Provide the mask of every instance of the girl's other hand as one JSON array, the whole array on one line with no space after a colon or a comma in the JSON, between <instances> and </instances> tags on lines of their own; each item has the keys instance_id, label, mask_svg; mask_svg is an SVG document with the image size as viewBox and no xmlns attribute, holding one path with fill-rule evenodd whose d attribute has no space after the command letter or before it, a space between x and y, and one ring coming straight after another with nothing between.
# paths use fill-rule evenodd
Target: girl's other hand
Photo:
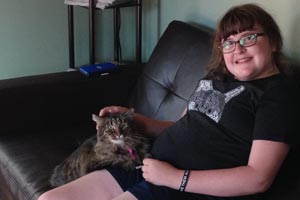
<instances>
[{"instance_id":1,"label":"girl's other hand","mask_svg":"<svg viewBox=\"0 0 300 200\"><path fill-rule=\"evenodd\" d=\"M145 180L151 183L156 185L165 186L173 188L178 188L180 184L183 173L183 171L178 169L177 169L168 163L163 161L156 160L156 159L147 158L143 160L143 165L142 169Z\"/></svg>"}]
</instances>

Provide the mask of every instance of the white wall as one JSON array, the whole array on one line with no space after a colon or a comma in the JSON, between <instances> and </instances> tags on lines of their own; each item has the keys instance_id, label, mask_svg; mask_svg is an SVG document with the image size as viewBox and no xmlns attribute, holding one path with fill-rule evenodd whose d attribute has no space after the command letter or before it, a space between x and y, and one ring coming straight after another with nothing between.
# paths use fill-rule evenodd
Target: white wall
<instances>
[{"instance_id":1,"label":"white wall","mask_svg":"<svg viewBox=\"0 0 300 200\"><path fill-rule=\"evenodd\" d=\"M24 1L16 0L0 0L0 79L22 76L36 74L55 72L67 69L68 59L65 59L68 54L67 43L67 12L62 0L53 0L49 1L43 0L28 0Z\"/></svg>"},{"instance_id":2,"label":"white wall","mask_svg":"<svg viewBox=\"0 0 300 200\"><path fill-rule=\"evenodd\" d=\"M24 1L16 0L0 0L0 79L31 75L64 71L68 69L68 44L67 21L67 8L63 0L28 0ZM260 4L273 15L281 28L285 44L285 53L300 63L300 0L256 0L252 1L244 0L143 0L143 52L142 54L144 62L148 59L159 38L169 23L173 20L179 20L199 24L203 24L210 27L215 27L217 21L227 9L234 5L251 2ZM113 59L113 31L112 10L96 11L96 57L97 61L108 61ZM89 62L88 26L88 9L76 7L74 10L75 34L75 56L76 66L80 66ZM123 52L123 58L130 60L135 58L135 8L121 8L122 20L122 29L121 36Z\"/></svg>"},{"instance_id":3,"label":"white wall","mask_svg":"<svg viewBox=\"0 0 300 200\"><path fill-rule=\"evenodd\" d=\"M299 62L300 60L300 0L286 0L282 1L272 0L251 0L253 1L245 0L159 0L152 0L152 4L157 4L156 13L152 11L152 15L145 16L144 23L144 28L146 31L143 38L147 38L148 31L153 30L153 27L158 27L157 30L161 34L172 20L180 20L205 25L214 28L220 17L232 6L245 3L256 3L260 5L270 13L275 19L281 29L284 41L284 49L286 54ZM148 38L144 43L146 48L145 53L145 60L153 48L153 44L147 44ZM145 3L151 0L144 0ZM154 38L156 36L152 33ZM156 25L153 23L159 23ZM147 10L145 12L147 15Z\"/></svg>"}]
</instances>

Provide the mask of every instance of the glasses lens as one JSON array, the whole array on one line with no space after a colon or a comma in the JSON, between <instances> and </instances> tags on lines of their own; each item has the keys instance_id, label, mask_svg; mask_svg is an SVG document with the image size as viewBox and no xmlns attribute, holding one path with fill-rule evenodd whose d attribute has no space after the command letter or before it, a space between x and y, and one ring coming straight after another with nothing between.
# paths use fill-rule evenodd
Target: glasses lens
<instances>
[{"instance_id":1,"label":"glasses lens","mask_svg":"<svg viewBox=\"0 0 300 200\"><path fill-rule=\"evenodd\" d=\"M242 38L239 40L239 44L245 47L247 47L255 44L256 40L256 34L253 34L246 36Z\"/></svg>"},{"instance_id":2,"label":"glasses lens","mask_svg":"<svg viewBox=\"0 0 300 200\"><path fill-rule=\"evenodd\" d=\"M224 41L222 45L223 49L222 47L223 52L227 53L228 52L232 51L234 49L235 43L231 41Z\"/></svg>"}]
</instances>

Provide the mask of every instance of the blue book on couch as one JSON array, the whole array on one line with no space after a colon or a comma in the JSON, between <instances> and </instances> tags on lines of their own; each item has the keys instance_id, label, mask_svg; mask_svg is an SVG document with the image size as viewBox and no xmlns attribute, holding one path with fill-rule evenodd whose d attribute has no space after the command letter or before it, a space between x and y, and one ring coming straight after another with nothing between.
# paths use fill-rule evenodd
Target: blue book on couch
<instances>
[{"instance_id":1,"label":"blue book on couch","mask_svg":"<svg viewBox=\"0 0 300 200\"><path fill-rule=\"evenodd\" d=\"M89 76L100 74L108 73L113 71L117 69L118 67L117 65L109 62L105 62L107 63L101 63L89 65L86 65L79 67L79 71L84 74L84 75Z\"/></svg>"}]
</instances>

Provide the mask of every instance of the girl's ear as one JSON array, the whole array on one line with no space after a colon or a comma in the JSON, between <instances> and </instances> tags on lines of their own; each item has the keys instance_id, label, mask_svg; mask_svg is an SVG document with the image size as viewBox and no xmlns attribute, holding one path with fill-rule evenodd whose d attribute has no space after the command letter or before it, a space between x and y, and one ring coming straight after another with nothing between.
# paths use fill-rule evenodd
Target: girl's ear
<instances>
[{"instance_id":1,"label":"girl's ear","mask_svg":"<svg viewBox=\"0 0 300 200\"><path fill-rule=\"evenodd\" d=\"M271 47L273 53L275 53L277 50L277 46L273 44L271 44L272 49Z\"/></svg>"},{"instance_id":2,"label":"girl's ear","mask_svg":"<svg viewBox=\"0 0 300 200\"><path fill-rule=\"evenodd\" d=\"M97 125L97 126L101 126L103 124L104 120L104 118L94 114L92 116L93 121L95 121Z\"/></svg>"},{"instance_id":3,"label":"girl's ear","mask_svg":"<svg viewBox=\"0 0 300 200\"><path fill-rule=\"evenodd\" d=\"M277 45L273 42L271 42L270 38L266 36L268 39L269 44L273 53L275 53L277 50Z\"/></svg>"}]
</instances>

